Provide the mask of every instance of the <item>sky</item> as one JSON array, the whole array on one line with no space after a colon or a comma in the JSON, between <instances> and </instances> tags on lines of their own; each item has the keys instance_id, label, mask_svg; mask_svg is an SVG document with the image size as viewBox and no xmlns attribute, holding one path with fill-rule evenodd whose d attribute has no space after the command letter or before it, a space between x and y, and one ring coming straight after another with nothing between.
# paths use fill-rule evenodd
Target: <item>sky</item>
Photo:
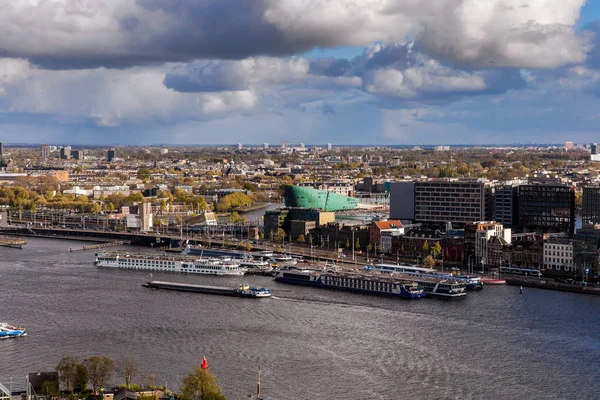
<instances>
[{"instance_id":1,"label":"sky","mask_svg":"<svg viewBox=\"0 0 600 400\"><path fill-rule=\"evenodd\" d=\"M576 143L600 142L600 0L583 0L0 0L0 141L5 143L94 144L110 145L280 143L379 145L557 143L572 141Z\"/></svg>"}]
</instances>

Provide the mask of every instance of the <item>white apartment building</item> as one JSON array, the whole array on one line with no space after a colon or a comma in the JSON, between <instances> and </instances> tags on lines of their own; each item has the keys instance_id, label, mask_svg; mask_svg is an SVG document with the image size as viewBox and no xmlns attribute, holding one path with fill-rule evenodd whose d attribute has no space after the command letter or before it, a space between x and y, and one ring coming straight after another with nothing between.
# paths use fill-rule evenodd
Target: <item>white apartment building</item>
<instances>
[{"instance_id":1,"label":"white apartment building","mask_svg":"<svg viewBox=\"0 0 600 400\"><path fill-rule=\"evenodd\" d=\"M573 244L572 240L563 238L552 238L543 244L543 264L545 269L550 270L564 272L574 272L575 268L573 260Z\"/></svg>"}]
</instances>

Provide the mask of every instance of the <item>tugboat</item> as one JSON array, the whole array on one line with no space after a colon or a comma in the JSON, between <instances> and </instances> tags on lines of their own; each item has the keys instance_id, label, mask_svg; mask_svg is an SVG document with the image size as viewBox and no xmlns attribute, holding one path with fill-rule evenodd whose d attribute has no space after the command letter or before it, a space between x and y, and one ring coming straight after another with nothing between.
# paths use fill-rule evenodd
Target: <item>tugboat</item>
<instances>
[{"instance_id":1,"label":"tugboat","mask_svg":"<svg viewBox=\"0 0 600 400\"><path fill-rule=\"evenodd\" d=\"M5 323L0 323L0 339L19 337L26 336L27 332L25 328L12 326Z\"/></svg>"}]
</instances>

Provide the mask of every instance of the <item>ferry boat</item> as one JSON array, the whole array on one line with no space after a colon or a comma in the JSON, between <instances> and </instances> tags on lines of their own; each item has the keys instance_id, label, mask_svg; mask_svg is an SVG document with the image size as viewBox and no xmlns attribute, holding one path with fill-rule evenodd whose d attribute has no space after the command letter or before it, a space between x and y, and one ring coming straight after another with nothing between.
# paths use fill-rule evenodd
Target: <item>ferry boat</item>
<instances>
[{"instance_id":1,"label":"ferry boat","mask_svg":"<svg viewBox=\"0 0 600 400\"><path fill-rule=\"evenodd\" d=\"M433 277L443 279L461 284L464 284L467 290L479 290L483 289L483 282L480 277L467 275L456 275L441 273L434 269L406 265L384 264L373 264L375 265L365 267L366 270L381 272L385 272L393 274L399 274L422 277L426 278L429 277Z\"/></svg>"},{"instance_id":2,"label":"ferry boat","mask_svg":"<svg viewBox=\"0 0 600 400\"><path fill-rule=\"evenodd\" d=\"M341 272L329 272L323 273L317 270L284 270L277 273L275 280L280 282L351 291L374 294L387 295L410 299L417 299L425 296L425 291L414 282L390 278L382 275L375 275Z\"/></svg>"},{"instance_id":3,"label":"ferry boat","mask_svg":"<svg viewBox=\"0 0 600 400\"><path fill-rule=\"evenodd\" d=\"M0 323L0 339L11 338L22 337L27 335L27 332L25 328L13 326L5 323Z\"/></svg>"},{"instance_id":4,"label":"ferry boat","mask_svg":"<svg viewBox=\"0 0 600 400\"><path fill-rule=\"evenodd\" d=\"M95 253L95 264L100 267L146 270L198 274L224 276L241 276L245 274L247 269L240 266L240 264L231 260L226 260L218 258L199 258L150 254L133 254L118 252L107 252L105 253Z\"/></svg>"}]
</instances>

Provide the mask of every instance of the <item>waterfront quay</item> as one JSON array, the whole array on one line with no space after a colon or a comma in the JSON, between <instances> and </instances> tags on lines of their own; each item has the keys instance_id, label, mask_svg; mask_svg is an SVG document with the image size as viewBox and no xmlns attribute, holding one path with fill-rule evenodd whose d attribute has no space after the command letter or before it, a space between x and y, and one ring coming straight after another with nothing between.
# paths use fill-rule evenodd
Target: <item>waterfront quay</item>
<instances>
[{"instance_id":1,"label":"waterfront quay","mask_svg":"<svg viewBox=\"0 0 600 400\"><path fill-rule=\"evenodd\" d=\"M555 280L557 279L540 277L541 278L510 276L512 277L505 277L507 284L516 286L527 287L551 290L555 290L575 293L579 293L600 295L600 287L583 284L566 283Z\"/></svg>"}]
</instances>

